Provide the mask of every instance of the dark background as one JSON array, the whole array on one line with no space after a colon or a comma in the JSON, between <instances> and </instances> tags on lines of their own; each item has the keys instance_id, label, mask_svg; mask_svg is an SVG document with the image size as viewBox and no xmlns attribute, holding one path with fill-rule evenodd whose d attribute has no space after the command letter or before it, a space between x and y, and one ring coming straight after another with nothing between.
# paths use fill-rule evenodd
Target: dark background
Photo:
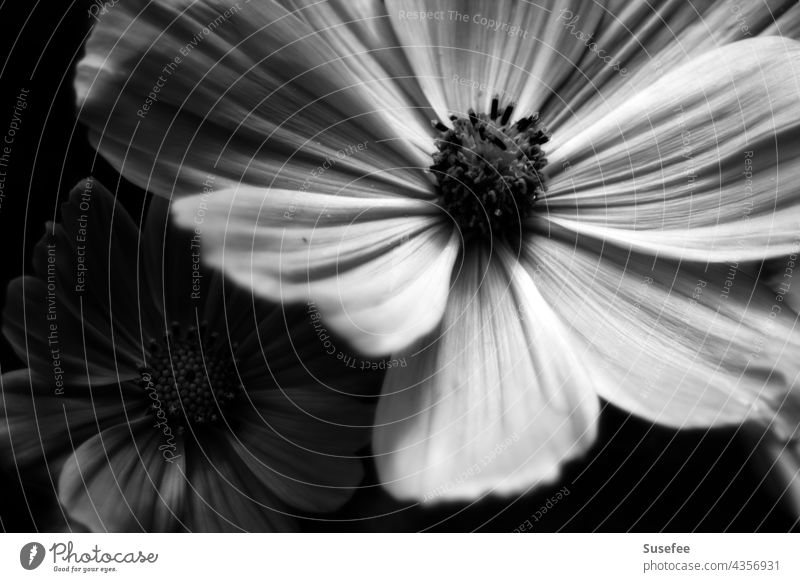
<instances>
[{"instance_id":1,"label":"dark background","mask_svg":"<svg viewBox=\"0 0 800 582\"><path fill-rule=\"evenodd\" d=\"M762 468L764 453L736 429L676 432L641 421L609 405L602 414L600 439L583 461L568 465L560 483L517 498L487 499L468 504L447 504L424 510L395 503L375 485L374 474L350 503L327 521L307 521L305 529L328 531L363 529L370 531L434 529L444 531L513 531L528 519L533 531L787 531L797 527L790 505L780 497L784 484L768 478ZM87 175L94 175L112 191L118 188L122 203L137 217L147 194L121 179L89 146L84 128L76 124L74 112L73 70L93 21L87 11L92 2L0 2L0 20L3 24L0 117L0 131L5 135L19 90L28 88L28 105L13 145L0 216L3 265L0 298L4 303L6 283L29 269L32 246L43 235L45 222L53 219L72 186ZM55 509L54 491L13 470L0 475L0 527L5 531L43 531L68 528ZM22 366L4 338L0 338L0 371L7 372ZM564 486L571 493L552 507L540 521L534 521L533 514Z\"/></svg>"}]
</instances>

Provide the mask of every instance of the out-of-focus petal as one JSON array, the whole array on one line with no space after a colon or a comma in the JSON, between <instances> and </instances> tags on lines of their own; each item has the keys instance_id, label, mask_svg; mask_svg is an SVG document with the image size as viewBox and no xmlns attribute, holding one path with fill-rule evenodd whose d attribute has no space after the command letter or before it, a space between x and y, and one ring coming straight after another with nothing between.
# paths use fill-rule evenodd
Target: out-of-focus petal
<instances>
[{"instance_id":1,"label":"out-of-focus petal","mask_svg":"<svg viewBox=\"0 0 800 582\"><path fill-rule=\"evenodd\" d=\"M98 328L85 323L80 317L80 312L75 313L65 307L59 310L57 296L49 295L46 283L35 277L26 276L15 279L9 284L3 315L3 332L17 354L27 366L39 373L54 390L64 384L86 386L90 384L108 384L136 379L137 358L133 349L117 350L120 346L109 342L110 325ZM57 320L46 319L53 312ZM49 307L55 305L52 312Z\"/></svg>"},{"instance_id":2,"label":"out-of-focus petal","mask_svg":"<svg viewBox=\"0 0 800 582\"><path fill-rule=\"evenodd\" d=\"M136 401L133 391L127 386L103 386L93 389L47 380L47 376L26 369L6 373L0 376L0 443L3 447L2 462L12 464L19 468L31 465L40 464L42 460L54 467L60 467L59 463L71 449L72 443L80 443L103 429L119 422L128 415L138 417L144 410L144 405Z\"/></svg>"},{"instance_id":3,"label":"out-of-focus petal","mask_svg":"<svg viewBox=\"0 0 800 582\"><path fill-rule=\"evenodd\" d=\"M338 508L350 498L363 478L363 462L355 453L368 443L374 408L351 397L344 396L321 386L314 387L262 390L250 394L250 409L239 420L233 446L238 455L264 485L290 506L313 512L327 512Z\"/></svg>"},{"instance_id":4,"label":"out-of-focus petal","mask_svg":"<svg viewBox=\"0 0 800 582\"><path fill-rule=\"evenodd\" d=\"M274 493L261 482L242 461L227 434L215 433L201 441L197 449L187 458L186 465L190 490L187 494L185 525L191 532L289 532L298 528L291 509L286 507Z\"/></svg>"},{"instance_id":5,"label":"out-of-focus petal","mask_svg":"<svg viewBox=\"0 0 800 582\"><path fill-rule=\"evenodd\" d=\"M162 428L154 427L154 419L148 418L134 422L121 424L103 431L79 446L65 464L59 482L59 498L71 517L94 531L124 532L129 531L173 531L181 528L180 514L186 493L185 458L178 451L167 459L162 452L182 449L182 437L173 433L174 439L167 441Z\"/></svg>"},{"instance_id":6,"label":"out-of-focus petal","mask_svg":"<svg viewBox=\"0 0 800 582\"><path fill-rule=\"evenodd\" d=\"M141 326L155 310L149 296L138 294L138 229L124 209L116 203L113 196L98 182L90 178L81 182L71 191L69 201L62 206L60 222L48 225L49 233L35 246L33 260L36 277L20 277L10 283L3 315L3 331L16 351L29 366L46 377L57 359L63 364L65 382L104 383L132 379L141 358Z\"/></svg>"},{"instance_id":7,"label":"out-of-focus petal","mask_svg":"<svg viewBox=\"0 0 800 582\"><path fill-rule=\"evenodd\" d=\"M158 306L154 314L141 313L142 318L149 316L153 321L151 334L160 337L164 330L168 330L173 321L185 326L195 325L205 319L207 310L224 314L224 309L210 297L221 287L222 276L201 262L200 235L194 230L180 229L171 221L169 209L171 202L163 197L154 197L150 203L145 224L141 235L143 248L140 275L143 292L150 295L152 304Z\"/></svg>"}]
</instances>

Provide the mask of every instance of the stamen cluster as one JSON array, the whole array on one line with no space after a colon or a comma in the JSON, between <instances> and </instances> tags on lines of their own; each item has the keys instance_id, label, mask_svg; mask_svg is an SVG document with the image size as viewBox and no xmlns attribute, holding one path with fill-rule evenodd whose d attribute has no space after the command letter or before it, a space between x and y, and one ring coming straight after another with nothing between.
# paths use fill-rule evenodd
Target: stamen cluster
<instances>
[{"instance_id":1,"label":"stamen cluster","mask_svg":"<svg viewBox=\"0 0 800 582\"><path fill-rule=\"evenodd\" d=\"M219 421L221 409L243 389L238 380L236 361L230 354L237 348L220 341L220 336L215 332L205 337L204 326L200 328L193 326L183 331L178 323L173 323L171 330L159 340L151 340L148 362L139 368L142 385L157 396L158 402L153 408L163 408L183 425L186 421L200 425Z\"/></svg>"},{"instance_id":2,"label":"stamen cluster","mask_svg":"<svg viewBox=\"0 0 800 582\"><path fill-rule=\"evenodd\" d=\"M546 190L543 168L548 164L541 146L549 141L549 133L541 126L538 113L510 123L515 106L509 105L500 113L499 100L495 97L489 114L477 114L471 109L466 118L451 115L452 129L439 121L433 125L440 133L436 142L437 152L433 153L433 165L429 167L438 182L439 202L445 211L455 220L464 236L495 237L512 236L520 232L521 224L532 213L535 202Z\"/></svg>"}]
</instances>

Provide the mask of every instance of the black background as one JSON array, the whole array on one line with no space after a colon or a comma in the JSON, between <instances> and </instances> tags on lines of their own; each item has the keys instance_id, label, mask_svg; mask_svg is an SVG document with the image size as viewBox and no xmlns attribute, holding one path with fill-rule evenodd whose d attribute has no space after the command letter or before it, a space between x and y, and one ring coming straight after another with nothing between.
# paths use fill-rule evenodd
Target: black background
<instances>
[{"instance_id":1,"label":"black background","mask_svg":"<svg viewBox=\"0 0 800 582\"><path fill-rule=\"evenodd\" d=\"M796 523L788 504L780 498L783 485L766 478L757 461L764 455L735 429L676 432L641 421L609 405L603 411L599 441L584 460L567 465L561 482L519 498L485 499L469 504L447 504L424 510L394 502L375 485L374 474L352 501L329 520L304 522L305 529L328 531L363 529L371 531L401 530L512 531L529 519L533 531L789 531ZM53 219L72 186L87 175L94 175L112 191L118 189L123 204L137 217L147 194L121 179L89 146L84 128L76 123L74 109L73 70L93 21L88 12L91 2L3 2L0 6L2 55L0 129L6 132L20 88L29 89L28 104L13 146L0 215L3 266L0 299L5 300L5 283L29 269L32 246L43 235L45 222ZM4 531L44 531L68 527L55 509L53 491L13 470L0 475L0 520ZM22 367L5 339L0 339L0 364L3 373ZM536 523L532 516L562 486L571 492Z\"/></svg>"}]
</instances>

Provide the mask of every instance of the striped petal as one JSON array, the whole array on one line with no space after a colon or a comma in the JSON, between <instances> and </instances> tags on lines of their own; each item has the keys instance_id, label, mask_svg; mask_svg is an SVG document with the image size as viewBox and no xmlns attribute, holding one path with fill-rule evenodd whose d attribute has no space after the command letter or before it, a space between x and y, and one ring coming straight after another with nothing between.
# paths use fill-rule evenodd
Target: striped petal
<instances>
[{"instance_id":1,"label":"striped petal","mask_svg":"<svg viewBox=\"0 0 800 582\"><path fill-rule=\"evenodd\" d=\"M250 399L253 409L242 415L232 448L243 462L263 485L289 506L311 512L330 512L340 507L352 496L364 475L362 460L355 455L357 451L367 445L373 409L363 403L320 386L283 390L274 389L252 393Z\"/></svg>"},{"instance_id":2,"label":"striped petal","mask_svg":"<svg viewBox=\"0 0 800 582\"><path fill-rule=\"evenodd\" d=\"M291 509L286 507L253 473L239 457L227 433L211 433L211 438L207 438L186 457L186 476L189 483L189 490L186 497L184 524L189 531L196 532L291 532L298 528Z\"/></svg>"},{"instance_id":3,"label":"striped petal","mask_svg":"<svg viewBox=\"0 0 800 582\"><path fill-rule=\"evenodd\" d=\"M295 302L311 300L333 330L344 335L360 350L368 354L384 354L406 346L432 329L440 320L449 288L451 272L458 253L459 240L432 204L404 197L363 198L344 194L336 196L310 192L260 189L243 186L207 197L194 197L179 201L174 206L176 221L185 227L201 227L204 261L225 271L233 280L253 289L259 295L276 300Z\"/></svg>"},{"instance_id":4,"label":"striped petal","mask_svg":"<svg viewBox=\"0 0 800 582\"><path fill-rule=\"evenodd\" d=\"M31 466L42 468L43 461L54 468L59 468L71 450L71 443L79 443L96 434L101 429L115 425L127 416L133 418L144 414L144 406L139 401L139 394L128 385L95 387L91 388L65 384L59 380L57 384L45 375L26 369L6 373L0 376L0 446L2 450L2 462L20 469Z\"/></svg>"},{"instance_id":5,"label":"striped petal","mask_svg":"<svg viewBox=\"0 0 800 582\"><path fill-rule=\"evenodd\" d=\"M576 78L580 81L563 84L540 112L552 131L558 135L567 136L617 109L638 92L648 87L673 70L706 53L738 41L762 35L790 34L792 17L787 13L794 4L793 0L761 0L754 2L733 2L726 0L652 0L646 2L630 2L626 0L613 0L602 3L604 14L596 26L592 26L591 9L597 2L585 1L567 3L569 20L561 22L574 41L587 49L576 65Z\"/></svg>"},{"instance_id":6,"label":"striped petal","mask_svg":"<svg viewBox=\"0 0 800 582\"><path fill-rule=\"evenodd\" d=\"M167 462L158 447L163 446L161 430L153 427L152 419L147 418L136 422L121 424L103 431L79 446L65 464L59 482L59 498L71 517L96 532L155 531L173 531L179 527L180 513L185 494L184 458L180 455Z\"/></svg>"},{"instance_id":7,"label":"striped petal","mask_svg":"<svg viewBox=\"0 0 800 582\"><path fill-rule=\"evenodd\" d=\"M761 38L738 42L699 58L666 75L606 117L570 138L554 139L549 155L552 178L544 209L549 221L581 233L669 257L707 261L742 261L787 254L794 248L800 219L800 119L796 114L800 105L800 43L778 38Z\"/></svg>"},{"instance_id":8,"label":"striped petal","mask_svg":"<svg viewBox=\"0 0 800 582\"><path fill-rule=\"evenodd\" d=\"M736 264L701 266L675 262L584 241L580 244L540 237L531 240L525 251L523 262L552 308L572 330L581 347L582 357L594 368L600 395L625 409L650 420L677 428L703 428L735 424L751 420L774 424L776 432L792 434L800 417L799 399L788 390L799 370L796 355L800 345L800 332L793 315L772 292L738 269Z\"/></svg>"},{"instance_id":9,"label":"striped petal","mask_svg":"<svg viewBox=\"0 0 800 582\"><path fill-rule=\"evenodd\" d=\"M563 463L585 452L594 440L599 405L592 376L576 353L568 332L555 315L529 276L505 249L490 259L481 253L470 253L456 281L439 333L405 353L409 367L392 368L387 374L378 410L374 439L376 461L382 483L395 497L426 502L450 499L468 499L485 493L510 494L556 478Z\"/></svg>"},{"instance_id":10,"label":"striped petal","mask_svg":"<svg viewBox=\"0 0 800 582\"><path fill-rule=\"evenodd\" d=\"M164 196L201 192L208 181L216 188L240 182L279 187L299 187L311 172L344 151L335 168L317 180L320 189L369 174L373 182L425 189L425 178L417 168L427 166L432 143L428 116L409 100L402 74L394 79L380 63L380 53L368 54L335 35L318 35L310 25L275 2L235 2L227 0L178 1L174 2L134 0L113 6L94 27L82 60L77 65L76 87L80 120L90 127L90 141L126 178L146 189Z\"/></svg>"},{"instance_id":11,"label":"striped petal","mask_svg":"<svg viewBox=\"0 0 800 582\"><path fill-rule=\"evenodd\" d=\"M447 120L451 113L464 115L471 108L488 112L494 95L499 95L503 101L517 103L517 115L527 115L537 110L569 80L574 71L574 65L586 51L585 46L570 35L563 22L570 4L556 0L535 3L504 0L485 2L478 0L386 0L387 12L407 53L424 92L441 120ZM599 5L587 4L583 16L591 28L597 26L603 13Z\"/></svg>"},{"instance_id":12,"label":"striped petal","mask_svg":"<svg viewBox=\"0 0 800 582\"><path fill-rule=\"evenodd\" d=\"M17 353L27 365L46 378L57 360L67 383L111 383L133 379L142 356L141 334L152 333L152 324L158 311L147 293L142 294L137 284L138 228L129 215L99 182L89 178L74 186L68 200L61 208L61 221L48 225L48 232L35 246L33 256L35 276L25 276L12 280L8 287L6 304L3 313L3 331Z\"/></svg>"}]
</instances>

